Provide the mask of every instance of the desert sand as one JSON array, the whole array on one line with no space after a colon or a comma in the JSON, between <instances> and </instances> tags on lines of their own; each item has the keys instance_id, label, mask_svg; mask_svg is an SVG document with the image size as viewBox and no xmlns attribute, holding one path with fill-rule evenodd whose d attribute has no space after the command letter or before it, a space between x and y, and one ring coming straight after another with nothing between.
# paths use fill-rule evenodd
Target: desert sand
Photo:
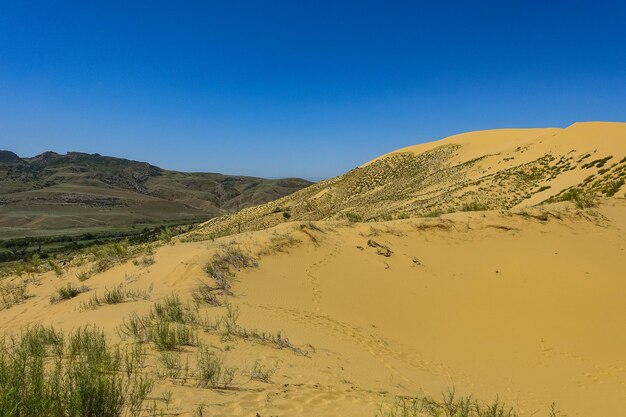
<instances>
[{"instance_id":1,"label":"desert sand","mask_svg":"<svg viewBox=\"0 0 626 417\"><path fill-rule=\"evenodd\" d=\"M309 200L336 193L341 180L328 181L313 192L303 190L276 203L242 211L242 216L265 216L279 205L293 204L294 219L263 220L235 235L216 237L207 231L219 230L214 220L197 231L156 248L151 266L124 262L79 283L75 275L89 266L68 266L60 277L50 272L41 275L37 285L29 285L30 299L0 311L1 332L7 335L33 323L46 323L69 331L87 323L101 326L113 342L130 343L115 330L133 313L146 314L154 302L176 293L186 303L199 282L212 282L203 268L223 247L236 247L258 259L258 266L237 271L230 296L219 295L239 310L239 323L246 328L283 334L296 349L282 348L235 337L227 340L197 329L199 340L237 370L232 390L199 388L190 379L159 378L151 397L165 407L159 399L164 392L172 391L167 413L192 416L200 403L206 405L206 416L372 416L396 397L426 394L436 396L450 388L486 401L500 398L524 416L547 416L551 402L567 417L622 416L626 399L626 282L623 263L626 258L626 201L623 187L611 197L602 196L595 207L580 208L570 201L536 205L570 187L579 185L591 174L619 176L626 150L625 124L578 124L566 129L511 130L454 136L443 141L404 149L400 153L422 153L450 143L459 146L447 164L458 164L484 156L463 175L466 179L534 161L547 153L577 161L587 153L595 154L552 178L539 180L550 188L503 208L442 214L428 219L413 214L405 219L353 222L335 213L310 221L296 210L304 192ZM81 302L118 284L149 292L149 298L81 311ZM68 283L89 286L89 291L53 305L48 301L55 290ZM250 370L256 362L277 369L266 382L251 379ZM147 344L148 371L157 374L159 352ZM583 168L584 162L611 155L605 174L597 167ZM199 306L201 313L213 318L226 314L226 307ZM192 357L197 347L182 347L180 355ZM510 183L498 191L502 193L514 192ZM407 202L417 196L404 194Z\"/></svg>"}]
</instances>

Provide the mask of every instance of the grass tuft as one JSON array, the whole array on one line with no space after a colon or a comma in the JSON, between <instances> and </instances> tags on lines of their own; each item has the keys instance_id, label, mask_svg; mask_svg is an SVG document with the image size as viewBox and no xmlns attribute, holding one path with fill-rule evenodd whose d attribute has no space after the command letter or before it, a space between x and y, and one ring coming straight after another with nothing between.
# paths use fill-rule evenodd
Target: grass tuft
<instances>
[{"instance_id":1,"label":"grass tuft","mask_svg":"<svg viewBox=\"0 0 626 417\"><path fill-rule=\"evenodd\" d=\"M591 193L581 190L577 188L571 188L563 193L558 197L558 201L570 201L574 202L577 208L582 209L594 207L597 205L597 201L596 196Z\"/></svg>"},{"instance_id":2,"label":"grass tuft","mask_svg":"<svg viewBox=\"0 0 626 417\"><path fill-rule=\"evenodd\" d=\"M258 261L253 257L236 246L230 245L222 249L213 255L212 259L206 264L204 269L215 282L218 289L229 295L232 295L232 282L235 278L235 274L232 269L239 270L246 268L258 267Z\"/></svg>"},{"instance_id":3,"label":"grass tuft","mask_svg":"<svg viewBox=\"0 0 626 417\"><path fill-rule=\"evenodd\" d=\"M0 310L6 309L23 302L29 297L28 289L28 285L27 281L23 279L19 279L19 280L11 282L5 282L0 284Z\"/></svg>"},{"instance_id":4,"label":"grass tuft","mask_svg":"<svg viewBox=\"0 0 626 417\"><path fill-rule=\"evenodd\" d=\"M486 204L476 201L472 201L474 202L464 203L461 208L461 211L467 212L474 211L483 211L488 210L488 206Z\"/></svg>"},{"instance_id":5,"label":"grass tuft","mask_svg":"<svg viewBox=\"0 0 626 417\"><path fill-rule=\"evenodd\" d=\"M155 303L147 316L142 317L134 313L126 319L118 329L120 337L130 337L141 343L153 343L157 350L168 351L178 350L181 346L194 346L198 344L195 328L200 322L198 310L191 305L184 305L176 295L170 295L163 300Z\"/></svg>"},{"instance_id":6,"label":"grass tuft","mask_svg":"<svg viewBox=\"0 0 626 417\"><path fill-rule=\"evenodd\" d=\"M140 416L143 412L143 405L152 388L152 381L140 372L143 362L143 354L136 349L126 350L109 346L103 333L96 328L84 327L70 333L68 337L51 327L35 326L23 330L20 335L0 341L0 378L2 389L0 393L0 415L7 417L36 416L65 417L107 417Z\"/></svg>"},{"instance_id":7,"label":"grass tuft","mask_svg":"<svg viewBox=\"0 0 626 417\"><path fill-rule=\"evenodd\" d=\"M59 303L59 302L71 299L81 294L90 290L89 288L84 285L80 287L76 287L69 282L67 285L58 289L56 293L53 294L50 298L50 303L53 304Z\"/></svg>"},{"instance_id":8,"label":"grass tuft","mask_svg":"<svg viewBox=\"0 0 626 417\"><path fill-rule=\"evenodd\" d=\"M217 389L227 389L232 387L236 372L236 368L226 366L223 361L212 352L205 349L198 350L197 361L197 369L196 373L197 383L198 387Z\"/></svg>"},{"instance_id":9,"label":"grass tuft","mask_svg":"<svg viewBox=\"0 0 626 417\"><path fill-rule=\"evenodd\" d=\"M120 284L110 289L105 288L103 295L94 294L88 301L81 303L80 310L84 311L97 309L99 306L118 304L130 301L144 300L148 300L150 296L149 292L142 290L135 290L126 288L121 284Z\"/></svg>"},{"instance_id":10,"label":"grass tuft","mask_svg":"<svg viewBox=\"0 0 626 417\"><path fill-rule=\"evenodd\" d=\"M426 396L411 398L397 398L394 403L387 407L383 407L376 413L376 417L517 417L518 415L512 408L507 406L497 398L493 402L487 403L483 403L475 399L471 396L457 396L453 388L442 395L442 399L438 401L431 397Z\"/></svg>"}]
</instances>

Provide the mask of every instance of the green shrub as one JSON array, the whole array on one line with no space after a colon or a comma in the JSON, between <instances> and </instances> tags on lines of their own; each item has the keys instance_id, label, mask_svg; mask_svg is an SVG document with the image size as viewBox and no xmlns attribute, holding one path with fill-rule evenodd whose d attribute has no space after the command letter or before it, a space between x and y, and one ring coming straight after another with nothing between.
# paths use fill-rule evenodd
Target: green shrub
<instances>
[{"instance_id":1,"label":"green shrub","mask_svg":"<svg viewBox=\"0 0 626 417\"><path fill-rule=\"evenodd\" d=\"M197 358L197 372L196 370L197 386L205 388L214 388L226 389L231 387L234 381L236 370L236 368L225 366L222 360L213 353L205 349L201 349L198 353Z\"/></svg>"},{"instance_id":2,"label":"green shrub","mask_svg":"<svg viewBox=\"0 0 626 417\"><path fill-rule=\"evenodd\" d=\"M240 270L246 268L258 267L258 261L253 257L236 246L230 245L222 249L213 255L212 259L206 264L204 269L207 274L212 277L216 284L218 289L223 291L227 294L232 294L232 284L235 274L231 269Z\"/></svg>"},{"instance_id":3,"label":"green shrub","mask_svg":"<svg viewBox=\"0 0 626 417\"><path fill-rule=\"evenodd\" d=\"M70 282L65 286L58 289L57 288L57 292L50 297L50 303L54 304L66 300L68 300L77 296L82 293L89 291L89 288L85 286L77 287L73 286Z\"/></svg>"},{"instance_id":4,"label":"green shrub","mask_svg":"<svg viewBox=\"0 0 626 417\"><path fill-rule=\"evenodd\" d=\"M13 282L5 282L0 284L0 310L4 309L9 308L15 305L23 302L29 297L28 290L28 285L27 281L23 279L18 280Z\"/></svg>"},{"instance_id":5,"label":"green shrub","mask_svg":"<svg viewBox=\"0 0 626 417\"><path fill-rule=\"evenodd\" d=\"M470 396L465 397L456 395L454 390L450 390L442 396L442 400L438 401L433 398L426 396L422 396L411 398L400 397L396 399L394 403L386 407L382 406L376 414L376 417L517 417L518 415L512 408L507 406L498 399L488 403L482 403Z\"/></svg>"},{"instance_id":6,"label":"green shrub","mask_svg":"<svg viewBox=\"0 0 626 417\"><path fill-rule=\"evenodd\" d=\"M127 242L120 242L118 243L112 243L95 248L91 251L95 259L94 272L100 273L105 271L114 265L126 259L129 255L129 250Z\"/></svg>"},{"instance_id":7,"label":"green shrub","mask_svg":"<svg viewBox=\"0 0 626 417\"><path fill-rule=\"evenodd\" d=\"M160 357L160 364L164 367L165 371L165 376L169 378L176 379L180 378L187 379L189 372L189 362L186 358L184 364L180 353L175 351L162 351Z\"/></svg>"},{"instance_id":8,"label":"green shrub","mask_svg":"<svg viewBox=\"0 0 626 417\"><path fill-rule=\"evenodd\" d=\"M597 205L597 201L595 195L584 191L577 188L571 188L563 193L558 197L557 201L571 201L575 203L576 207L582 209L589 208L593 207Z\"/></svg>"},{"instance_id":9,"label":"green shrub","mask_svg":"<svg viewBox=\"0 0 626 417\"><path fill-rule=\"evenodd\" d=\"M615 195L620 189L624 184L625 182L623 178L620 178L620 179L613 181L610 182L603 187L602 191L606 196L611 197Z\"/></svg>"},{"instance_id":10,"label":"green shrub","mask_svg":"<svg viewBox=\"0 0 626 417\"><path fill-rule=\"evenodd\" d=\"M4 417L33 417L37 416L60 417L107 417L138 416L142 414L142 407L152 387L152 381L139 372L143 359L142 353L137 350L123 350L109 346L103 333L95 328L87 327L78 329L65 338L64 334L51 328L36 326L25 330L18 336L0 341L0 414Z\"/></svg>"},{"instance_id":11,"label":"green shrub","mask_svg":"<svg viewBox=\"0 0 626 417\"><path fill-rule=\"evenodd\" d=\"M144 256L140 259L135 259L132 261L133 265L141 267L146 267L154 264L155 262L154 256L150 255L146 256Z\"/></svg>"},{"instance_id":12,"label":"green shrub","mask_svg":"<svg viewBox=\"0 0 626 417\"><path fill-rule=\"evenodd\" d=\"M164 320L159 320L151 325L148 330L148 339L153 342L158 350L166 350L170 351L178 349L181 346L193 346L197 344L197 338L194 329L187 324L175 323Z\"/></svg>"},{"instance_id":13,"label":"green shrub","mask_svg":"<svg viewBox=\"0 0 626 417\"><path fill-rule=\"evenodd\" d=\"M141 343L153 343L158 350L175 350L182 346L195 346L198 342L195 328L200 322L198 311L189 305L183 305L177 295L169 295L164 300L154 304L148 316L140 317L135 313L125 320L117 330L121 337L131 337Z\"/></svg>"},{"instance_id":14,"label":"green shrub","mask_svg":"<svg viewBox=\"0 0 626 417\"><path fill-rule=\"evenodd\" d=\"M262 382L267 383L271 382L272 377L278 369L278 362L275 363L273 367L268 367L264 365L258 360L256 360L249 374L251 379Z\"/></svg>"},{"instance_id":15,"label":"green shrub","mask_svg":"<svg viewBox=\"0 0 626 417\"><path fill-rule=\"evenodd\" d=\"M430 217L432 218L439 217L444 214L444 211L440 209L435 209L431 211L425 214L424 213L424 217Z\"/></svg>"},{"instance_id":16,"label":"green shrub","mask_svg":"<svg viewBox=\"0 0 626 417\"><path fill-rule=\"evenodd\" d=\"M120 284L110 289L105 288L103 295L94 294L87 302L81 302L80 309L84 311L96 309L100 306L110 304L117 304L130 301L142 300L146 300L150 298L148 291L130 289L126 288L121 284Z\"/></svg>"},{"instance_id":17,"label":"green shrub","mask_svg":"<svg viewBox=\"0 0 626 417\"><path fill-rule=\"evenodd\" d=\"M362 221L362 217L358 214L353 212L343 212L344 215L349 222L355 223L360 222Z\"/></svg>"},{"instance_id":18,"label":"green shrub","mask_svg":"<svg viewBox=\"0 0 626 417\"><path fill-rule=\"evenodd\" d=\"M90 271L81 271L76 274L76 276L79 281L83 282L90 278L92 276L92 272Z\"/></svg>"},{"instance_id":19,"label":"green shrub","mask_svg":"<svg viewBox=\"0 0 626 417\"><path fill-rule=\"evenodd\" d=\"M54 272L57 277L61 277L63 275L63 271L59 264L54 261L50 259L47 261L51 271L52 270Z\"/></svg>"},{"instance_id":20,"label":"green shrub","mask_svg":"<svg viewBox=\"0 0 626 417\"><path fill-rule=\"evenodd\" d=\"M485 204L477 201L472 201L474 202L464 203L460 210L466 212L475 211L483 211L488 210L488 206Z\"/></svg>"},{"instance_id":21,"label":"green shrub","mask_svg":"<svg viewBox=\"0 0 626 417\"><path fill-rule=\"evenodd\" d=\"M217 332L225 339L237 338L265 345L271 346L277 349L287 349L299 355L307 356L308 352L292 344L281 332L273 333L246 328L238 324L239 313L239 309L227 303L226 306L227 314L213 323L203 323L207 332Z\"/></svg>"},{"instance_id":22,"label":"green shrub","mask_svg":"<svg viewBox=\"0 0 626 417\"><path fill-rule=\"evenodd\" d=\"M215 293L215 289L203 282L201 282L192 293L192 297L196 302L201 303L207 304L213 306L218 306L222 304L219 299Z\"/></svg>"}]
</instances>

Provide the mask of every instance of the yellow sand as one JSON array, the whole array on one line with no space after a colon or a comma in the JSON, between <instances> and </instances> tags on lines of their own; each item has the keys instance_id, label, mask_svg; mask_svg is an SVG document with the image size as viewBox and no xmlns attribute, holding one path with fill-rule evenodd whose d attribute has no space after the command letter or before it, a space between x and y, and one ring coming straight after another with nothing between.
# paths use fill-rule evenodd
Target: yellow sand
<instances>
[{"instance_id":1,"label":"yellow sand","mask_svg":"<svg viewBox=\"0 0 626 417\"><path fill-rule=\"evenodd\" d=\"M259 259L260 267L239 272L230 301L239 308L241 325L271 332L283 331L292 343L310 352L308 357L241 340L222 341L212 336L200 335L229 364L239 367L235 390L219 391L159 380L153 397L168 389L174 394L169 411L190 416L197 404L206 403L209 416L374 416L378 407L400 395L431 394L435 396L450 387L488 401L498 396L525 416L545 416L552 401L567 417L622 416L626 402L626 301L626 201L621 190L618 198L603 199L597 208L579 211L571 202L499 212L451 213L438 218L355 224L323 220L303 229L302 222L287 222L272 228L209 241L168 245L157 248L154 265L142 268L127 262L85 281L92 291L52 306L48 299L55 289L69 282L79 285L74 267L59 278L50 273L43 275L39 286L30 286L31 297L25 303L0 311L1 332L9 333L33 322L51 323L68 330L90 322L104 328L114 342L120 340L115 330L131 312L146 313L152 302L174 292L186 301L199 280L211 282L202 268L220 246L233 242ZM624 136L614 135L614 128L588 130L588 124L578 124L565 130L509 131L507 144L488 133L475 140L456 136L450 141L467 141L459 158L468 158L492 149L497 153L535 144L542 139L557 153L567 154L567 149L581 147L597 134L604 153L624 154ZM151 301L138 301L82 312L77 309L81 301L120 282L131 288L151 289ZM256 360L279 367L270 383L252 382L246 374ZM213 318L224 313L224 307L202 308ZM279 247L287 235L298 240L292 247ZM389 258L377 253L376 243L392 251ZM151 359L158 353L149 350Z\"/></svg>"},{"instance_id":2,"label":"yellow sand","mask_svg":"<svg viewBox=\"0 0 626 417\"><path fill-rule=\"evenodd\" d=\"M287 252L261 256L259 268L240 272L232 301L241 308L241 324L269 331L283 330L291 342L312 352L309 358L242 341L227 342L233 348L223 355L244 371L258 358L267 364L281 361L271 384L249 383L244 375L237 376L241 390L224 392L161 383L156 391L170 387L175 395L172 407L181 412L190 411L196 403L205 402L213 415L355 416L372 416L380 403L402 394L437 393L449 387L489 400L497 395L528 416L554 402L569 416L616 416L621 414L626 396L626 346L623 260L626 254L626 200L613 198L592 213L578 211L570 206L553 206L523 214L471 213L449 214L440 219L408 220L371 224L318 223L323 232L302 233L298 224L288 223L274 229L236 236L239 246L255 253L272 246L271 237L288 234L302 241ZM206 243L179 243L158 249L155 264L146 269L124 264L86 281L94 292L123 281L130 287L149 289L153 285L152 300L174 292L187 299L198 279L206 279L201 268L221 241ZM70 270L63 279L47 274L26 303L0 312L3 331L11 331L38 320L68 329L90 322L103 327L116 339L114 329L132 311L147 312L150 301L131 302L87 312L76 311L78 304L90 296L89 292L53 306L47 300L55 288L67 282L77 282ZM379 255L366 243L371 239L392 249L391 257ZM207 309L213 316L221 314L220 308Z\"/></svg>"}]
</instances>

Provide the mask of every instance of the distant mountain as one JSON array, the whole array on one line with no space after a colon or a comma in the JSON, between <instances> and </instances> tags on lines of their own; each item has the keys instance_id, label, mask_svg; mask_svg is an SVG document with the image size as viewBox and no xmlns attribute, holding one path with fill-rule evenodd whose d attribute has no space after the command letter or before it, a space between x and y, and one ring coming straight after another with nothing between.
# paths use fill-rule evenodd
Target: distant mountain
<instances>
[{"instance_id":1,"label":"distant mountain","mask_svg":"<svg viewBox=\"0 0 626 417\"><path fill-rule=\"evenodd\" d=\"M121 227L136 224L152 224L162 222L195 221L204 220L243 208L264 203L290 194L312 184L300 178L269 179L241 176L231 176L214 173L186 173L161 169L148 163L92 154L72 152L63 155L52 152L46 152L31 158L21 158L11 151L0 151L0 234L13 237L24 235L112 226Z\"/></svg>"},{"instance_id":2,"label":"distant mountain","mask_svg":"<svg viewBox=\"0 0 626 417\"><path fill-rule=\"evenodd\" d=\"M444 213L467 210L507 209L534 205L572 197L573 192L600 197L624 197L626 174L626 123L588 122L574 124L566 128L526 129L503 129L472 132L456 135L437 141L417 145L391 152L335 178L322 181L286 197L258 206L210 220L191 235L201 236L267 228L282 222L298 220L347 219L367 221L420 216L438 216Z\"/></svg>"}]
</instances>

